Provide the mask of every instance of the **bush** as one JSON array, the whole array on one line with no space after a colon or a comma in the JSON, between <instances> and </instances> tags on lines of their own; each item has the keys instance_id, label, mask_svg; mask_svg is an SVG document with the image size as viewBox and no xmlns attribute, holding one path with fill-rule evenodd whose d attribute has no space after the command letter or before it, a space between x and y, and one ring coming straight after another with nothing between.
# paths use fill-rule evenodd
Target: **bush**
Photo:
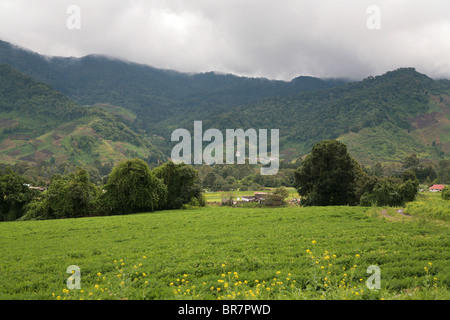
<instances>
[{"instance_id":1,"label":"bush","mask_svg":"<svg viewBox=\"0 0 450 320\"><path fill-rule=\"evenodd\" d=\"M99 212L104 215L119 214L125 214L141 212L152 211L163 208L167 200L167 186L151 172L146 162L138 159L124 161L120 163L114 168L109 177L99 201Z\"/></svg>"},{"instance_id":2,"label":"bush","mask_svg":"<svg viewBox=\"0 0 450 320\"><path fill-rule=\"evenodd\" d=\"M364 189L366 190L360 199L360 206L370 206L374 205L381 206L402 206L406 203L414 200L418 191L418 181L409 179L402 183L401 180L393 178L382 178L376 177L367 181Z\"/></svg>"},{"instance_id":3,"label":"bush","mask_svg":"<svg viewBox=\"0 0 450 320\"><path fill-rule=\"evenodd\" d=\"M446 200L450 200L450 186L446 186L442 191L441 195L442 197L442 199Z\"/></svg>"},{"instance_id":4,"label":"bush","mask_svg":"<svg viewBox=\"0 0 450 320\"><path fill-rule=\"evenodd\" d=\"M201 186L197 182L198 174L192 166L184 164L185 163L176 164L170 161L158 167L153 170L154 175L162 181L167 187L167 199L163 205L163 209L178 209L192 201L193 198L197 198L201 204L202 200L202 193Z\"/></svg>"},{"instance_id":5,"label":"bush","mask_svg":"<svg viewBox=\"0 0 450 320\"><path fill-rule=\"evenodd\" d=\"M289 195L289 191L284 187L279 187L270 195L265 195L265 200L264 204L267 206L281 206L285 205L285 200Z\"/></svg>"},{"instance_id":6,"label":"bush","mask_svg":"<svg viewBox=\"0 0 450 320\"><path fill-rule=\"evenodd\" d=\"M35 219L68 218L91 216L95 213L96 203L99 191L95 185L89 181L89 174L83 169L78 169L77 172L65 176L55 175L51 181L48 190L42 193L40 197L35 199L25 207L27 211L22 220Z\"/></svg>"}]
</instances>

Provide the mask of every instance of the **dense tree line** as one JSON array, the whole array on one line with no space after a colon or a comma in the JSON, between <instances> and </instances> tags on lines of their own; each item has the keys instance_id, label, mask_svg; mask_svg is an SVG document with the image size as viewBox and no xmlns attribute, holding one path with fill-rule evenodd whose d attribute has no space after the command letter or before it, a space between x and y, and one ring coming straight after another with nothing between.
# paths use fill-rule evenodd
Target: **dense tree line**
<instances>
[{"instance_id":1,"label":"dense tree line","mask_svg":"<svg viewBox=\"0 0 450 320\"><path fill-rule=\"evenodd\" d=\"M84 169L80 168L66 175L54 175L51 179L47 190L42 192L29 188L29 180L11 171L0 175L0 191L3 195L0 202L0 220L33 219L73 218L79 217L136 213L167 209L177 209L187 204L205 205L205 201L201 192L201 188L197 184L197 173L192 166L168 162L155 169L151 170L146 162L140 159L122 161L112 169L105 184L98 186L90 181L88 172Z\"/></svg>"},{"instance_id":2,"label":"dense tree line","mask_svg":"<svg viewBox=\"0 0 450 320\"><path fill-rule=\"evenodd\" d=\"M0 169L0 220L69 218L98 215L126 214L159 210L180 208L186 204L205 205L203 190L217 191L250 190L260 191L266 187L272 187L282 191L287 186L294 186L301 197L303 205L328 205L399 206L415 199L421 180L429 181L432 177L436 183L449 181L450 161L442 159L434 168L430 165L423 166L417 156L412 154L405 158L400 169L387 176L383 174L383 168L380 163L371 168L363 168L348 154L346 145L335 140L324 140L314 145L310 153L303 161L299 160L292 163L281 163L279 172L272 176L261 176L257 165L219 165L194 167L190 165L167 162L153 169L142 159L127 160L117 164L96 162L94 167L82 168L39 162L39 171L52 172L52 168L58 167L58 171L50 178L47 191L40 192L28 187L33 181L23 175L35 167L20 163ZM448 186L441 195L445 199L449 198ZM280 202L275 198L274 203Z\"/></svg>"},{"instance_id":3,"label":"dense tree line","mask_svg":"<svg viewBox=\"0 0 450 320\"><path fill-rule=\"evenodd\" d=\"M393 177L369 176L347 152L346 145L335 140L325 140L313 146L311 152L303 162L301 167L296 171L294 184L298 192L302 197L302 205L356 205L369 206L373 205L384 206L400 206L414 199L418 191L419 182L414 171L410 169L404 171L401 178Z\"/></svg>"}]
</instances>

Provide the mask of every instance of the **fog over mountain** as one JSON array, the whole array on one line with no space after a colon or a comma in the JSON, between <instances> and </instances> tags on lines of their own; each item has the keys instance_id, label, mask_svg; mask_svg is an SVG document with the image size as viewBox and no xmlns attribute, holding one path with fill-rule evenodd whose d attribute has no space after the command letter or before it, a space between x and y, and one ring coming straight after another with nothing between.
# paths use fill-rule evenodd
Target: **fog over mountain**
<instances>
[{"instance_id":1,"label":"fog over mountain","mask_svg":"<svg viewBox=\"0 0 450 320\"><path fill-rule=\"evenodd\" d=\"M336 77L360 80L368 75L377 75L400 67L411 66L433 78L450 78L450 3L446 0L437 0L426 2L419 0L394 1L384 0L298 1L238 0L218 1L199 0L187 1L130 1L114 0L80 1L54 0L32 1L3 0L0 4L0 39L25 47L44 55L81 57L90 54L104 54L164 69L170 69L185 72L201 72L214 71L239 75L275 79L289 80L300 75L307 75L321 78Z\"/></svg>"}]
</instances>

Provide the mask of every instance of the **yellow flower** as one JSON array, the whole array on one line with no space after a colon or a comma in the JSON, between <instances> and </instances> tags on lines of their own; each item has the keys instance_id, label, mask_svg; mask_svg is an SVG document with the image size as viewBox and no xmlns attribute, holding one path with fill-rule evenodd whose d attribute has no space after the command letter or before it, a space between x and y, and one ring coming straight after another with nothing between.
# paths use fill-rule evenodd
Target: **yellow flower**
<instances>
[{"instance_id":1,"label":"yellow flower","mask_svg":"<svg viewBox=\"0 0 450 320\"><path fill-rule=\"evenodd\" d=\"M356 254L355 257L359 258L361 256L358 254Z\"/></svg>"},{"instance_id":2,"label":"yellow flower","mask_svg":"<svg viewBox=\"0 0 450 320\"><path fill-rule=\"evenodd\" d=\"M312 244L316 244L317 243L315 239L314 241L313 239Z\"/></svg>"}]
</instances>

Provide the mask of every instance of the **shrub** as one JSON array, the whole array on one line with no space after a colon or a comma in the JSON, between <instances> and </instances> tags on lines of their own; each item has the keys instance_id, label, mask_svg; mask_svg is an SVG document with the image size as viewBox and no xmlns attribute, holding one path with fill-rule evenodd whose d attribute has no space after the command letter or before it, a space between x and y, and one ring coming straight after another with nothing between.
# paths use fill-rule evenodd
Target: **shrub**
<instances>
[{"instance_id":1,"label":"shrub","mask_svg":"<svg viewBox=\"0 0 450 320\"><path fill-rule=\"evenodd\" d=\"M99 201L99 212L106 215L115 214L125 214L157 210L163 208L167 200L167 186L151 172L146 162L138 159L124 161L120 163L114 168L109 177Z\"/></svg>"},{"instance_id":2,"label":"shrub","mask_svg":"<svg viewBox=\"0 0 450 320\"><path fill-rule=\"evenodd\" d=\"M442 199L446 200L450 200L450 186L446 186L442 191L441 195L442 197Z\"/></svg>"}]
</instances>

